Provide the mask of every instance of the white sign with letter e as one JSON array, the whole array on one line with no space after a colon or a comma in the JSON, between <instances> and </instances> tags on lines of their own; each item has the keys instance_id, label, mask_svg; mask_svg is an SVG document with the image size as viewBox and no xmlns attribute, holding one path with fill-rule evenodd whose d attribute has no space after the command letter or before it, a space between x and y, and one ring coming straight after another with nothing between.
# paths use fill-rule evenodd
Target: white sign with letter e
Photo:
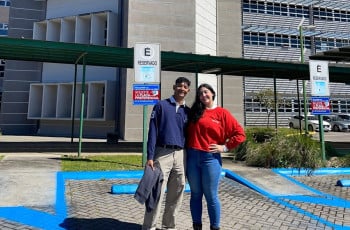
<instances>
[{"instance_id":1,"label":"white sign with letter e","mask_svg":"<svg viewBox=\"0 0 350 230\"><path fill-rule=\"evenodd\" d=\"M311 90L311 95L314 96L319 96L321 97L330 96L329 83L329 76L328 61L322 61L310 60L309 63L310 74Z\"/></svg>"},{"instance_id":2,"label":"white sign with letter e","mask_svg":"<svg viewBox=\"0 0 350 230\"><path fill-rule=\"evenodd\" d=\"M159 83L160 79L160 44L137 43L136 42L134 49L134 66L135 78L135 82L144 83Z\"/></svg>"}]
</instances>

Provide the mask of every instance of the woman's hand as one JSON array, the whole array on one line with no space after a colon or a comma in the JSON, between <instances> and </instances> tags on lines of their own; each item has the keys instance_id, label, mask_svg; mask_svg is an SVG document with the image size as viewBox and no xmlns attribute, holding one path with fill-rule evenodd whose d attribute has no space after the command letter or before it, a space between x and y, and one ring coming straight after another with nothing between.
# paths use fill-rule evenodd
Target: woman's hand
<instances>
[{"instance_id":1,"label":"woman's hand","mask_svg":"<svg viewBox=\"0 0 350 230\"><path fill-rule=\"evenodd\" d=\"M211 144L209 146L209 152L212 153L220 153L227 152L227 149L225 145Z\"/></svg>"}]
</instances>

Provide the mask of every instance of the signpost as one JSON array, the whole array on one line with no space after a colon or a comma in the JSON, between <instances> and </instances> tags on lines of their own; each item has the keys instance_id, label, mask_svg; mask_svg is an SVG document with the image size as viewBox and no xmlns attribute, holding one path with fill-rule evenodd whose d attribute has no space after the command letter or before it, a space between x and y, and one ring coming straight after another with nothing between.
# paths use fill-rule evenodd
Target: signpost
<instances>
[{"instance_id":1,"label":"signpost","mask_svg":"<svg viewBox=\"0 0 350 230\"><path fill-rule=\"evenodd\" d=\"M321 115L330 114L330 107L329 98L330 94L329 85L329 78L328 61L323 61L309 60L310 78L311 87L312 105L312 114L317 114L319 119L319 133L321 146L322 158L324 160L326 159L325 154L324 132L323 125L323 119Z\"/></svg>"},{"instance_id":2,"label":"signpost","mask_svg":"<svg viewBox=\"0 0 350 230\"><path fill-rule=\"evenodd\" d=\"M143 150L142 165L144 166L146 162L147 150L147 105L154 105L160 98L160 88L159 84L160 80L160 44L136 43L134 49L134 64L135 82L144 84L135 84L133 87L133 105L143 105ZM147 84L147 83L159 83L155 85Z\"/></svg>"}]
</instances>

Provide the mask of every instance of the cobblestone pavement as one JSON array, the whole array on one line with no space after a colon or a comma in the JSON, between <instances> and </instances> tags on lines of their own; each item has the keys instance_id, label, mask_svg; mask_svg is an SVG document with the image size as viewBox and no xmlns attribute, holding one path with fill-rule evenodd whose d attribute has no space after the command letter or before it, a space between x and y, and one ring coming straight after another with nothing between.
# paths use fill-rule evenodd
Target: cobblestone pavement
<instances>
[{"instance_id":1,"label":"cobblestone pavement","mask_svg":"<svg viewBox=\"0 0 350 230\"><path fill-rule=\"evenodd\" d=\"M112 195L108 192L113 184L120 183L126 183L126 181L111 180L105 181L74 181L70 180L66 185L68 189L66 194L69 199L69 215L64 224L65 228L70 229L140 229L142 224L144 209L131 195ZM222 205L222 229L328 229L333 229L299 213L283 206L264 197L252 190L228 178L223 178L220 189L220 194ZM189 194L186 193L183 204L183 207L178 220L178 229L191 229L191 221L189 209ZM204 222L203 220L204 229L209 229L209 220L205 211L203 214ZM134 181L130 181L127 183L134 183Z\"/></svg>"},{"instance_id":2,"label":"cobblestone pavement","mask_svg":"<svg viewBox=\"0 0 350 230\"><path fill-rule=\"evenodd\" d=\"M340 226L350 226L350 209L342 207L333 207L325 205L282 199L286 203L282 203L277 200L266 197L233 180L224 177L221 183L220 190L220 194L222 206L222 222L221 227L226 230L233 229L327 229L342 229ZM62 229L110 230L114 229L121 230L127 229L128 230L141 229L144 209L133 197L133 195L119 195L111 193L111 186L115 184L137 183L137 180L129 179L116 180L114 179L101 179L97 180L65 180L65 194L68 212L67 218L61 224ZM338 196L348 200L350 196L349 188L343 187L335 186L335 182L339 179L348 177L347 176L324 176L296 177L296 179L305 184L326 193ZM191 229L191 221L189 209L189 195L187 192L184 198L183 207L180 213L178 221L178 229L181 230ZM13 222L4 219L0 219L0 229L39 229ZM295 208L288 207L288 203L324 219L330 222L325 223ZM206 211L203 214L203 221L204 229L209 229L209 221ZM53 208L47 207L30 207L40 210L45 210L49 211ZM337 225L332 227L329 223L333 223Z\"/></svg>"},{"instance_id":3,"label":"cobblestone pavement","mask_svg":"<svg viewBox=\"0 0 350 230\"><path fill-rule=\"evenodd\" d=\"M299 176L293 178L303 184L330 196L334 200L323 199L323 195L306 196L302 195L295 196L291 195L273 195L265 196L247 186L226 177L222 179L219 192L222 206L221 229L225 230L258 229L283 229L287 230L312 229L350 229L350 187L335 186L338 179L349 179L350 175L334 175L318 176ZM0 230L6 230L22 229L27 230L47 229L90 230L132 230L141 229L144 211L144 207L135 200L132 194L117 195L111 193L111 186L117 184L133 184L138 183L138 179L111 179L104 177L100 179L65 179L62 185L65 201L60 203L66 208L60 210L66 211L54 229L51 222L50 227L35 227L12 221L8 218L4 218L2 214L4 207L0 207ZM183 206L178 219L178 230L192 229L191 217L189 209L189 193L185 193ZM55 216L58 207L47 206L32 206L27 208ZM209 229L209 219L204 205L203 220L204 229ZM268 170L261 170L262 176ZM34 215L27 218L39 218Z\"/></svg>"}]
</instances>

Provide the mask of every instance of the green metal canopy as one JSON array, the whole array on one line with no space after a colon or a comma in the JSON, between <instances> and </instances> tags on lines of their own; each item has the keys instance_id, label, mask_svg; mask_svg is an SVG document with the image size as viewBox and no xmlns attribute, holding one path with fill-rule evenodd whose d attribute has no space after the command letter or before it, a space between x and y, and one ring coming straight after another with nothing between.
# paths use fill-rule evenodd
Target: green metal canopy
<instances>
[{"instance_id":1,"label":"green metal canopy","mask_svg":"<svg viewBox=\"0 0 350 230\"><path fill-rule=\"evenodd\" d=\"M134 54L133 48L124 48L104 46L70 43L46 41L4 37L0 37L0 59L30 61L73 64L82 64L83 60L80 57L85 54L86 65L118 67L125 68L133 68ZM267 61L261 60L205 55L201 55L189 53L184 53L168 51L161 51L161 67L162 71L169 71L195 73L207 73L223 75L251 76L269 78L291 79L309 80L309 68L308 64L289 62ZM337 82L350 83L350 67L329 65L329 78L331 82Z\"/></svg>"},{"instance_id":2,"label":"green metal canopy","mask_svg":"<svg viewBox=\"0 0 350 230\"><path fill-rule=\"evenodd\" d=\"M337 48L322 52L312 56L310 56L310 59L315 60L325 60L337 62L350 62L350 46L346 46L346 47Z\"/></svg>"}]
</instances>

